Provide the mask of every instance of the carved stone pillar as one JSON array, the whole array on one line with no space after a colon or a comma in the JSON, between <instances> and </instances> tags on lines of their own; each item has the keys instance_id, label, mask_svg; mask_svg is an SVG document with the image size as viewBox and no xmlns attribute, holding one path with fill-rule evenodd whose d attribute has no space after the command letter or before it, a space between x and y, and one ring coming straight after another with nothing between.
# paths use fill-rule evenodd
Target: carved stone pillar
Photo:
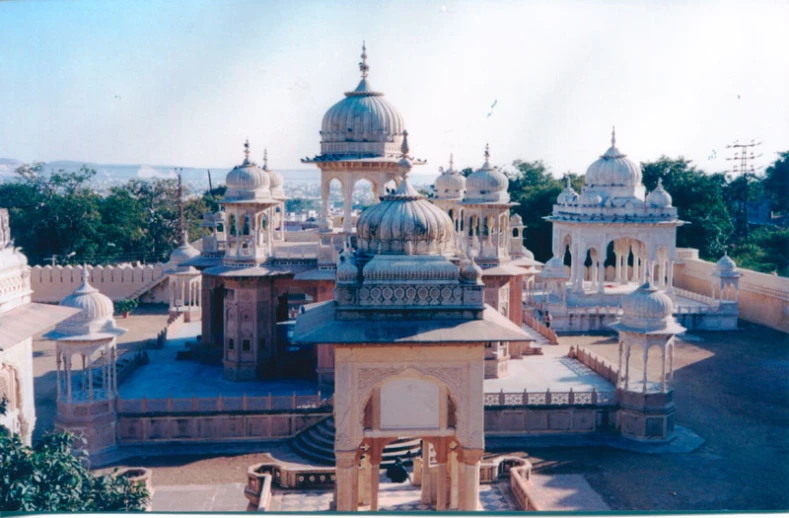
<instances>
[{"instance_id":1,"label":"carved stone pillar","mask_svg":"<svg viewBox=\"0 0 789 518\"><path fill-rule=\"evenodd\" d=\"M335 506L337 512L353 512L358 510L358 469L357 452L354 450L350 451L335 451L336 465L336 499Z\"/></svg>"},{"instance_id":2,"label":"carved stone pillar","mask_svg":"<svg viewBox=\"0 0 789 518\"><path fill-rule=\"evenodd\" d=\"M428 505L432 502L431 493L430 460L430 443L423 439L422 442L422 480L420 500L422 504Z\"/></svg>"},{"instance_id":3,"label":"carved stone pillar","mask_svg":"<svg viewBox=\"0 0 789 518\"><path fill-rule=\"evenodd\" d=\"M480 462L485 450L479 449L467 449L463 448L461 452L462 473L462 481L460 490L459 511L477 511L479 507Z\"/></svg>"}]
</instances>

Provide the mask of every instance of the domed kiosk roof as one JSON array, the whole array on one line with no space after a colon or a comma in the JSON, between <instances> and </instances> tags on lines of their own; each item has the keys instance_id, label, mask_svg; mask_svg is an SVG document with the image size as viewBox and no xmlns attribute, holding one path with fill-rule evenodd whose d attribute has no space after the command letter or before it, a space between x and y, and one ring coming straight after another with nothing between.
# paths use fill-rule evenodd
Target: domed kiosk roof
<instances>
[{"instance_id":1,"label":"domed kiosk roof","mask_svg":"<svg viewBox=\"0 0 789 518\"><path fill-rule=\"evenodd\" d=\"M77 314L72 316L60 323L52 334L60 339L85 340L102 339L123 334L126 330L116 327L114 317L114 305L112 300L90 284L88 270L84 266L83 271L83 282L74 292L67 296L59 303L62 306L80 310Z\"/></svg>"},{"instance_id":2,"label":"domed kiosk roof","mask_svg":"<svg viewBox=\"0 0 789 518\"><path fill-rule=\"evenodd\" d=\"M615 129L611 138L611 147L596 161L589 166L586 173L585 185L590 188L607 187L635 187L640 185L642 180L642 172L639 164L627 158L626 154L620 152L616 145Z\"/></svg>"},{"instance_id":3,"label":"domed kiosk roof","mask_svg":"<svg viewBox=\"0 0 789 518\"><path fill-rule=\"evenodd\" d=\"M435 181L434 186L434 195L436 199L451 200L458 200L462 199L465 192L466 184L466 178L459 172L454 170L454 166L453 155L450 153L449 168L443 171Z\"/></svg>"},{"instance_id":4,"label":"domed kiosk roof","mask_svg":"<svg viewBox=\"0 0 789 518\"><path fill-rule=\"evenodd\" d=\"M490 165L489 161L490 157L489 147L486 143L485 152L485 161L481 168L470 175L466 180L466 194L464 200L465 203L509 203L510 199L508 189L509 182L506 176L500 171Z\"/></svg>"},{"instance_id":5,"label":"domed kiosk roof","mask_svg":"<svg viewBox=\"0 0 789 518\"><path fill-rule=\"evenodd\" d=\"M240 202L245 201L266 202L271 201L270 181L270 176L253 162L249 161L249 141L247 140L244 145L244 151L245 157L243 163L236 166L226 175L226 184L227 190L225 194L224 202Z\"/></svg>"},{"instance_id":6,"label":"domed kiosk roof","mask_svg":"<svg viewBox=\"0 0 789 518\"><path fill-rule=\"evenodd\" d=\"M322 157L368 157L397 155L398 149L405 126L404 119L396 108L385 98L383 93L372 88L368 79L369 67L367 63L366 47L363 45L360 65L361 79L354 91L345 92L345 98L332 106L324 115L320 131Z\"/></svg>"},{"instance_id":7,"label":"domed kiosk roof","mask_svg":"<svg viewBox=\"0 0 789 518\"><path fill-rule=\"evenodd\" d=\"M649 194L646 199L647 204L652 207L670 207L673 201L671 196L663 187L662 182L662 178L659 178L656 188L651 192Z\"/></svg>"},{"instance_id":8,"label":"domed kiosk roof","mask_svg":"<svg viewBox=\"0 0 789 518\"><path fill-rule=\"evenodd\" d=\"M635 291L624 297L622 301L622 317L616 322L610 326L618 331L642 334L677 334L685 331L685 328L678 324L673 315L673 303L670 297L664 292L656 288L650 281L641 286Z\"/></svg>"},{"instance_id":9,"label":"domed kiosk roof","mask_svg":"<svg viewBox=\"0 0 789 518\"><path fill-rule=\"evenodd\" d=\"M268 164L267 149L264 149L263 162L262 170L269 176L269 185L271 197L278 200L283 200L287 198L284 191L284 179L282 175L269 168Z\"/></svg>"},{"instance_id":10,"label":"domed kiosk roof","mask_svg":"<svg viewBox=\"0 0 789 518\"><path fill-rule=\"evenodd\" d=\"M360 252L371 254L394 254L425 255L448 254L453 251L454 227L453 222L446 212L431 203L413 187L406 175L393 194L382 197L379 203L368 208L362 213L357 222L357 232L358 248Z\"/></svg>"},{"instance_id":11,"label":"domed kiosk roof","mask_svg":"<svg viewBox=\"0 0 789 518\"><path fill-rule=\"evenodd\" d=\"M712 274L717 277L737 277L741 276L736 264L728 255L727 251L723 255L716 263Z\"/></svg>"}]
</instances>

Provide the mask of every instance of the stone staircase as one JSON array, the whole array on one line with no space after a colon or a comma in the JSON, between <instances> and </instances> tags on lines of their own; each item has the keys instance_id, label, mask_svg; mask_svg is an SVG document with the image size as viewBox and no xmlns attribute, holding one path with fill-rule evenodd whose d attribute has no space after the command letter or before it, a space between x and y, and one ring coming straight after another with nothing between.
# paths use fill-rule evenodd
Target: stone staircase
<instances>
[{"instance_id":1,"label":"stone staircase","mask_svg":"<svg viewBox=\"0 0 789 518\"><path fill-rule=\"evenodd\" d=\"M334 418L330 416L298 434L291 441L292 448L300 455L317 463L325 465L335 465L334 451L335 433ZM400 457L407 464L406 458L417 454L421 447L420 439L401 438L383 448L382 466L387 466L393 463L396 457Z\"/></svg>"}]
</instances>

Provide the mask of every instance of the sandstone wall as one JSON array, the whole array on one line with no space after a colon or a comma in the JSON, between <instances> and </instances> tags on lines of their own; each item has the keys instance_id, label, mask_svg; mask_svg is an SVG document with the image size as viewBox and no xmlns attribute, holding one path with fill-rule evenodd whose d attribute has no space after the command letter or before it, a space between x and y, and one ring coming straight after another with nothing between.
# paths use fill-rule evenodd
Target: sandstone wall
<instances>
[{"instance_id":1,"label":"sandstone wall","mask_svg":"<svg viewBox=\"0 0 789 518\"><path fill-rule=\"evenodd\" d=\"M18 343L0 351L0 397L6 396L8 408L5 416L0 416L0 424L20 435L28 445L31 441L36 419L33 379L32 348L32 339L28 338Z\"/></svg>"},{"instance_id":2,"label":"sandstone wall","mask_svg":"<svg viewBox=\"0 0 789 518\"><path fill-rule=\"evenodd\" d=\"M766 274L740 268L739 293L739 315L742 319L789 333L789 278ZM681 264L675 264L674 283L676 287L702 294L711 297L712 275L715 263L698 259L698 251L694 249L677 249L678 254L682 260Z\"/></svg>"},{"instance_id":3,"label":"sandstone wall","mask_svg":"<svg viewBox=\"0 0 789 518\"><path fill-rule=\"evenodd\" d=\"M134 265L128 264L88 267L90 283L103 294L117 301L140 295L139 291L165 278L165 266L160 263L150 265ZM34 292L32 297L34 302L57 303L76 289L82 283L82 266L51 266L31 266L30 273L31 287ZM143 301L148 302L169 303L169 295L166 281L162 281L163 289L153 290Z\"/></svg>"}]
</instances>

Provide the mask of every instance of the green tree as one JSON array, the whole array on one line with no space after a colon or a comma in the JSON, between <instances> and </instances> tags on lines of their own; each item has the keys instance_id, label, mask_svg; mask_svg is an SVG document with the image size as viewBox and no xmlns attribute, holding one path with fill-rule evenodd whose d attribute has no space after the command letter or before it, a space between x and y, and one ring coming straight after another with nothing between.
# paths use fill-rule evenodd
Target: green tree
<instances>
[{"instance_id":1,"label":"green tree","mask_svg":"<svg viewBox=\"0 0 789 518\"><path fill-rule=\"evenodd\" d=\"M508 174L509 178L509 191L513 202L520 203L512 210L521 216L526 227L524 231L524 245L535 254L536 259L543 262L547 261L552 256L552 224L543 218L551 213L558 194L563 190L562 182L553 177L548 167L540 160L532 162L517 160L512 163L515 171Z\"/></svg>"},{"instance_id":2,"label":"green tree","mask_svg":"<svg viewBox=\"0 0 789 518\"><path fill-rule=\"evenodd\" d=\"M671 194L680 219L687 222L677 230L677 246L695 248L699 249L701 258L716 260L723 254L733 234L734 228L728 208L724 200L724 192L727 182L724 174L715 174L709 175L691 166L690 161L680 157L675 160L662 155L657 161L641 163L644 184L648 190L655 189L659 177L663 179L664 188Z\"/></svg>"},{"instance_id":3,"label":"green tree","mask_svg":"<svg viewBox=\"0 0 789 518\"><path fill-rule=\"evenodd\" d=\"M789 213L789 151L779 152L775 162L765 170L764 189L766 193L770 196L772 210L784 214Z\"/></svg>"},{"instance_id":4,"label":"green tree","mask_svg":"<svg viewBox=\"0 0 789 518\"><path fill-rule=\"evenodd\" d=\"M0 426L0 511L11 512L87 512L110 511L143 511L150 497L144 484L132 484L126 479L110 475L94 476L86 467L86 455L84 451L71 449L77 439L72 433L60 432L47 434L33 447L25 446L18 434L11 434L7 428ZM6 400L0 402L0 415L5 414Z\"/></svg>"}]
</instances>

